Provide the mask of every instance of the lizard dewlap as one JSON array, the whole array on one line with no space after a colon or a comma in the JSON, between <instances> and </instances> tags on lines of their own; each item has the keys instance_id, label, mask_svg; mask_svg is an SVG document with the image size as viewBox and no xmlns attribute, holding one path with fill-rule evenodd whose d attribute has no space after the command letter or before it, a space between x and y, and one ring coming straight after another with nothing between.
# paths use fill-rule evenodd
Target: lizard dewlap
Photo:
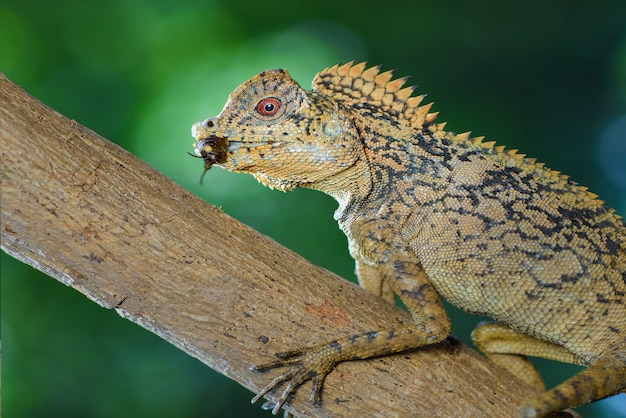
<instances>
[{"instance_id":1,"label":"lizard dewlap","mask_svg":"<svg viewBox=\"0 0 626 418\"><path fill-rule=\"evenodd\" d=\"M424 96L413 96L414 87L404 87L407 78L393 79L392 71L380 72L380 68L351 63L322 70L314 78L312 91L301 88L285 70L267 70L235 89L220 115L195 124L196 152L205 160L205 169L215 164L227 170L248 172L265 185L283 190L304 187L319 190L334 197L340 205L334 216L347 237L361 286L392 303L397 295L412 314L415 324L373 331L279 354L275 362L254 367L258 370L284 366L288 368L257 395L255 401L266 395L273 397L275 414L305 381L313 380L312 402L319 402L323 378L341 361L378 356L441 342L450 334L450 322L441 301L442 297L463 310L492 318L496 323L480 324L471 335L479 348L494 362L543 392L519 407L520 417L545 417L562 410L626 391L626 226L621 218L594 194L533 159L478 137L446 131L444 123L435 123L437 113L430 112L431 104L420 104ZM525 356L535 356L587 366L583 371L546 392L542 378ZM285 383L283 393L272 392Z\"/></svg>"}]
</instances>

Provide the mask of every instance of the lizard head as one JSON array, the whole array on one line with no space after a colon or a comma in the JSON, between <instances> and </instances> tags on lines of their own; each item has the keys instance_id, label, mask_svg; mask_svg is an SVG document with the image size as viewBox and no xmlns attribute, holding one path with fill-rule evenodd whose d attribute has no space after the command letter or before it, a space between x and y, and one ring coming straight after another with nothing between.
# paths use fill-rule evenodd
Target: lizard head
<instances>
[{"instance_id":1,"label":"lizard head","mask_svg":"<svg viewBox=\"0 0 626 418\"><path fill-rule=\"evenodd\" d=\"M300 186L316 188L316 184L324 181L354 165L363 151L356 129L350 121L347 112L335 101L325 94L304 90L291 78L286 70L278 69L263 72L240 86L230 96L222 112L216 117L193 124L192 133L196 140L195 153L204 159L206 171L214 164L231 171L248 172L266 186L287 190Z\"/></svg>"}]
</instances>

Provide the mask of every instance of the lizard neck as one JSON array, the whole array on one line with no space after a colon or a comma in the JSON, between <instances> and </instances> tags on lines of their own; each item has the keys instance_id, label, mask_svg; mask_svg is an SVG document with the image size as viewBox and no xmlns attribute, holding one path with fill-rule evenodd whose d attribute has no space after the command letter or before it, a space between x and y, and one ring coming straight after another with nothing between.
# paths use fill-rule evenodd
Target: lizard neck
<instances>
[{"instance_id":1,"label":"lizard neck","mask_svg":"<svg viewBox=\"0 0 626 418\"><path fill-rule=\"evenodd\" d=\"M304 186L313 189L318 190L331 196L338 202L339 206L335 212L334 217L339 223L342 229L349 224L356 213L362 205L371 195L373 191L373 183L372 174L368 163L362 155L356 160L354 165L345 170L311 184Z\"/></svg>"}]
</instances>

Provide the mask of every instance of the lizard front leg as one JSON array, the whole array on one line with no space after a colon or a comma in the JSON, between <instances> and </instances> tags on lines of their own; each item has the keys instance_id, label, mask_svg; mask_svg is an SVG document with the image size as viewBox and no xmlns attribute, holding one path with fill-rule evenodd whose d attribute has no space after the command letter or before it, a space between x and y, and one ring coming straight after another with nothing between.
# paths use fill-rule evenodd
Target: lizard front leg
<instances>
[{"instance_id":1,"label":"lizard front leg","mask_svg":"<svg viewBox=\"0 0 626 418\"><path fill-rule=\"evenodd\" d=\"M371 293L382 298L390 303L395 304L395 294L387 281L383 279L383 278L378 267L370 265L363 261L357 258L356 265L356 273L360 286Z\"/></svg>"},{"instance_id":2,"label":"lizard front leg","mask_svg":"<svg viewBox=\"0 0 626 418\"><path fill-rule=\"evenodd\" d=\"M417 259L408 252L398 251L389 254L377 263L377 268L381 276L407 307L413 316L414 324L403 328L399 328L371 331L339 339L312 347L299 349L277 354L278 360L251 368L260 371L282 366L288 366L287 370L276 378L253 398L252 403L256 402L268 393L282 384L288 384L276 401L272 411L275 415L298 387L309 380L313 380L313 388L310 398L311 403L315 404L319 402L323 380L336 364L343 361L361 359L399 352L440 342L448 336L450 331L450 322L438 294L428 279Z\"/></svg>"}]
</instances>

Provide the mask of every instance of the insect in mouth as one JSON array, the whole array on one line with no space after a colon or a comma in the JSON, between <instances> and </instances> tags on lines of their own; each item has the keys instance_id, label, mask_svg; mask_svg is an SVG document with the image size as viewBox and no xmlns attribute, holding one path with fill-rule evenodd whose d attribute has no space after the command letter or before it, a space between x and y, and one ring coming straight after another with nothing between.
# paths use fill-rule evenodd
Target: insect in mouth
<instances>
[{"instance_id":1,"label":"insect in mouth","mask_svg":"<svg viewBox=\"0 0 626 418\"><path fill-rule=\"evenodd\" d=\"M205 138L198 139L194 146L195 150L195 154L190 153L188 154L194 157L201 158L204 160L204 166L205 170L200 180L201 184L205 174L211 168L213 164L218 164L223 163L227 160L228 146L228 140L224 137L220 137L215 135L211 135Z\"/></svg>"}]
</instances>

